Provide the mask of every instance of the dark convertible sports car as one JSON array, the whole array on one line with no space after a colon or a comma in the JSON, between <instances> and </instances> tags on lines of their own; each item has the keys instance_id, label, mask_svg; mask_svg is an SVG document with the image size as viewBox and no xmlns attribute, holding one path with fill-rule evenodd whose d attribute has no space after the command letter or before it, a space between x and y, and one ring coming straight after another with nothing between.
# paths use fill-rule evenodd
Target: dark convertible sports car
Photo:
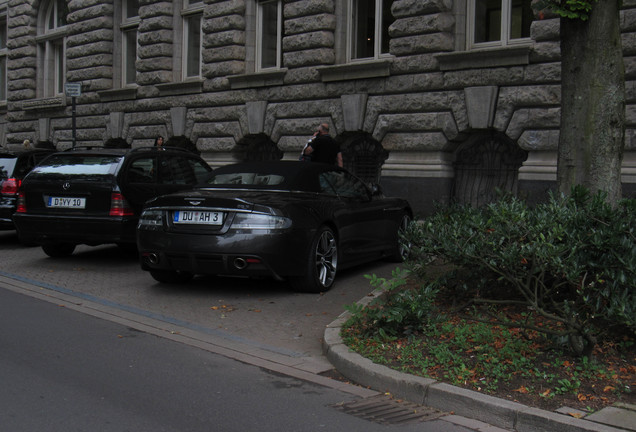
<instances>
[{"instance_id":1,"label":"dark convertible sports car","mask_svg":"<svg viewBox=\"0 0 636 432\"><path fill-rule=\"evenodd\" d=\"M406 251L399 240L399 231L405 228L413 216L408 202L402 199L384 197L377 187L372 191L360 180L345 170L336 166L296 161L241 163L215 169L207 182L192 190L161 196L146 203L137 228L137 241L142 267L161 283L187 280L196 274L218 275L271 276L279 280L288 279L295 290L305 292L321 292L333 286L337 270L354 265L384 258L401 262Z\"/></svg>"}]
</instances>

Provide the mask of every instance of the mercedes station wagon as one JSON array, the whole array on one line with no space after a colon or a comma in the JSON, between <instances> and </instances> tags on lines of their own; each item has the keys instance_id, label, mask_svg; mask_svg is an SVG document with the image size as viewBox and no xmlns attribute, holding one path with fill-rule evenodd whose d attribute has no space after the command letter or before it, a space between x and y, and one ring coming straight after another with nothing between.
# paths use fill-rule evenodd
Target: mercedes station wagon
<instances>
[{"instance_id":1,"label":"mercedes station wagon","mask_svg":"<svg viewBox=\"0 0 636 432\"><path fill-rule=\"evenodd\" d=\"M183 149L167 147L148 147L132 149L91 148L76 148L53 154L26 176L20 188L16 212L13 217L20 239L24 243L41 245L45 253L53 258L72 254L78 244L95 245L113 243L122 246L134 247L136 227L144 202L157 196L191 188L208 177L211 167L199 156Z\"/></svg>"}]
</instances>

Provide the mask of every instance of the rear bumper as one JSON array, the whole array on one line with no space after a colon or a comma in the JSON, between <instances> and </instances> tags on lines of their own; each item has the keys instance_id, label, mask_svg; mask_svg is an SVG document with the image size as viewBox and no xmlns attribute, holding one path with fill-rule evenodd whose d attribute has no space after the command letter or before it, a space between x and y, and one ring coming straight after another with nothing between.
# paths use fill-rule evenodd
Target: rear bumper
<instances>
[{"instance_id":1,"label":"rear bumper","mask_svg":"<svg viewBox=\"0 0 636 432\"><path fill-rule=\"evenodd\" d=\"M165 233L160 231L137 230L137 243L142 270L158 270L183 271L195 274L212 275L255 276L271 276L278 279L304 274L307 268L307 233L289 232L259 235L249 234L227 234L220 236Z\"/></svg>"},{"instance_id":2,"label":"rear bumper","mask_svg":"<svg viewBox=\"0 0 636 432\"><path fill-rule=\"evenodd\" d=\"M39 244L62 242L67 243L95 245L106 243L135 243L135 231L138 219L134 217L105 217L101 218L45 216L16 213L13 218L19 236L22 241Z\"/></svg>"}]
</instances>

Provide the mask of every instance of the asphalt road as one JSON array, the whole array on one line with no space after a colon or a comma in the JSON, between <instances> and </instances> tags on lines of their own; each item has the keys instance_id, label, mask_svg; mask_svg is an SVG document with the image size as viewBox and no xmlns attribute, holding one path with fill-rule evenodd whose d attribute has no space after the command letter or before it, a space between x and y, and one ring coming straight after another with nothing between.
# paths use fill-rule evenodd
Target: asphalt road
<instances>
[{"instance_id":1,"label":"asphalt road","mask_svg":"<svg viewBox=\"0 0 636 432\"><path fill-rule=\"evenodd\" d=\"M339 410L339 405L357 399L350 393L264 370L191 346L160 337L16 292L0 288L0 429L4 431L21 432L43 431L52 432L98 431L102 432L217 431L382 431L386 430L460 432L469 430L439 417L420 423L413 422L393 427L382 425Z\"/></svg>"},{"instance_id":2,"label":"asphalt road","mask_svg":"<svg viewBox=\"0 0 636 432\"><path fill-rule=\"evenodd\" d=\"M341 272L334 287L325 294L303 294L293 292L286 283L267 280L213 277L199 278L185 285L161 285L139 268L135 255L127 254L115 246L109 245L95 247L79 246L72 256L59 259L48 258L39 247L25 247L19 243L15 231L0 232L0 276L38 286L45 290L73 295L81 300L94 302L162 321L168 326L173 325L207 333L234 343L239 343L288 357L310 359L316 371L331 368L322 355L321 342L325 327L344 311L344 306L356 302L373 290L364 274L373 274L388 278L397 265L380 262Z\"/></svg>"}]
</instances>

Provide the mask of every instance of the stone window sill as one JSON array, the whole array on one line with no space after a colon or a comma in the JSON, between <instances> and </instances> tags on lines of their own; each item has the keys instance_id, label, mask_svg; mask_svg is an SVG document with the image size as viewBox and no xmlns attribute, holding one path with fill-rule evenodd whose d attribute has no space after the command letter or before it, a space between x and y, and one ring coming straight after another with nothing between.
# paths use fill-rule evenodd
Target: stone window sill
<instances>
[{"instance_id":1,"label":"stone window sill","mask_svg":"<svg viewBox=\"0 0 636 432\"><path fill-rule=\"evenodd\" d=\"M33 99L24 101L22 103L22 110L36 110L58 108L66 106L66 97L62 95L59 96Z\"/></svg>"},{"instance_id":2,"label":"stone window sill","mask_svg":"<svg viewBox=\"0 0 636 432\"><path fill-rule=\"evenodd\" d=\"M447 71L477 68L487 68L525 65L529 64L529 58L530 46L523 46L521 47L505 47L493 49L486 49L467 51L439 54L434 57L439 61L440 71Z\"/></svg>"},{"instance_id":3,"label":"stone window sill","mask_svg":"<svg viewBox=\"0 0 636 432\"><path fill-rule=\"evenodd\" d=\"M194 78L196 79L192 79L180 82L161 84L155 85L159 91L161 96L175 96L189 94L197 94L203 92L203 79L199 78Z\"/></svg>"},{"instance_id":4,"label":"stone window sill","mask_svg":"<svg viewBox=\"0 0 636 432\"><path fill-rule=\"evenodd\" d=\"M230 84L231 89L240 89L281 85L284 83L284 77L287 72L287 69L280 69L278 70L265 72L261 72L249 74L233 75L227 77Z\"/></svg>"},{"instance_id":5,"label":"stone window sill","mask_svg":"<svg viewBox=\"0 0 636 432\"><path fill-rule=\"evenodd\" d=\"M127 87L127 88L99 91L98 94L102 102L108 102L126 100L131 100L136 99L137 93L137 87Z\"/></svg>"},{"instance_id":6,"label":"stone window sill","mask_svg":"<svg viewBox=\"0 0 636 432\"><path fill-rule=\"evenodd\" d=\"M341 65L329 66L323 66L317 68L323 82L328 82L360 79L386 77L390 75L390 67L392 63L392 59L382 59L373 61L355 62Z\"/></svg>"}]
</instances>

